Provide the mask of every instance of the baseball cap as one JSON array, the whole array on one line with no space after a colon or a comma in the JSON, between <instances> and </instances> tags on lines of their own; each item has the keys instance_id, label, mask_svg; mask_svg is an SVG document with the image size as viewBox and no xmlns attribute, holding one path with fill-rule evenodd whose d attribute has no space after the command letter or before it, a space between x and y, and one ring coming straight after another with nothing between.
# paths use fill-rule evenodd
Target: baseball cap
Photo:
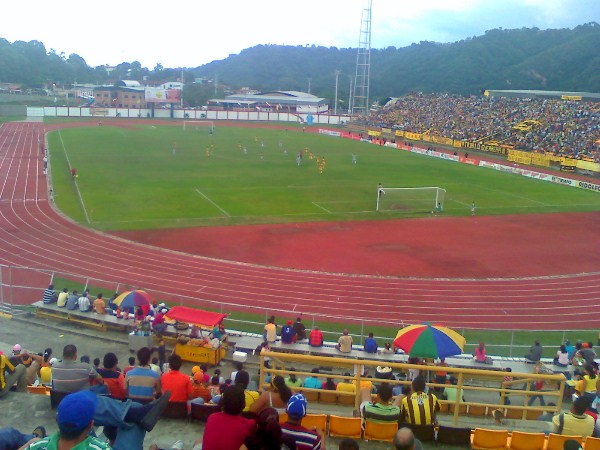
<instances>
[{"instance_id":1,"label":"baseball cap","mask_svg":"<svg viewBox=\"0 0 600 450\"><path fill-rule=\"evenodd\" d=\"M195 372L193 377L195 381L200 381L201 383L204 379L204 372L200 370L196 372Z\"/></svg>"},{"instance_id":2,"label":"baseball cap","mask_svg":"<svg viewBox=\"0 0 600 450\"><path fill-rule=\"evenodd\" d=\"M192 374L196 374L197 372L201 371L201 370L200 366L193 366L192 369Z\"/></svg>"},{"instance_id":3,"label":"baseball cap","mask_svg":"<svg viewBox=\"0 0 600 450\"><path fill-rule=\"evenodd\" d=\"M288 325L292 325L293 321L292 323L292 320L287 320L286 324Z\"/></svg>"},{"instance_id":4,"label":"baseball cap","mask_svg":"<svg viewBox=\"0 0 600 450\"><path fill-rule=\"evenodd\" d=\"M22 349L21 345L19 344L15 344L12 349L14 351L21 351Z\"/></svg>"},{"instance_id":5,"label":"baseball cap","mask_svg":"<svg viewBox=\"0 0 600 450\"><path fill-rule=\"evenodd\" d=\"M98 402L97 396L92 392L88 390L84 390L78 392L72 393L66 396L59 404L57 414L57 421L60 429L72 431L83 430L93 419Z\"/></svg>"},{"instance_id":6,"label":"baseball cap","mask_svg":"<svg viewBox=\"0 0 600 450\"><path fill-rule=\"evenodd\" d=\"M307 403L305 398L302 394L295 394L288 400L287 409L287 413L290 418L297 420L301 419L306 415Z\"/></svg>"}]
</instances>

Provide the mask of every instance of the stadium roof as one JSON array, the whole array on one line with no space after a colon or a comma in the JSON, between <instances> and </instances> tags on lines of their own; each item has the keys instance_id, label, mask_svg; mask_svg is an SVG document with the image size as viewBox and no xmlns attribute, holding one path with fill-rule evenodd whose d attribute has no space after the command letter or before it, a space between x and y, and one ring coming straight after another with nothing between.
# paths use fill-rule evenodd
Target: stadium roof
<instances>
[{"instance_id":1,"label":"stadium roof","mask_svg":"<svg viewBox=\"0 0 600 450\"><path fill-rule=\"evenodd\" d=\"M327 103L328 99L317 97L311 94L297 91L270 91L268 92L262 92L255 94L233 94L226 97L225 100L230 101L247 101L268 103L269 102L285 104L318 104Z\"/></svg>"}]
</instances>

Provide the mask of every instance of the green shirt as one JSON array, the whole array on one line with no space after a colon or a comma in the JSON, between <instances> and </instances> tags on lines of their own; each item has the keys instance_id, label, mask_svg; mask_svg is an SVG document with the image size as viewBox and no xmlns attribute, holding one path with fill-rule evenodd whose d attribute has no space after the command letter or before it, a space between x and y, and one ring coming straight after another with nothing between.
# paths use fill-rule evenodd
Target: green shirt
<instances>
[{"instance_id":1,"label":"green shirt","mask_svg":"<svg viewBox=\"0 0 600 450\"><path fill-rule=\"evenodd\" d=\"M87 438L75 446L70 449L72 450L111 450L111 446L95 437L88 436ZM26 449L33 450L58 450L59 433L57 433L37 441L29 445Z\"/></svg>"},{"instance_id":2,"label":"green shirt","mask_svg":"<svg viewBox=\"0 0 600 450\"><path fill-rule=\"evenodd\" d=\"M373 422L380 423L397 422L399 418L400 414L400 408L395 405L383 405L379 403L373 403L369 402L364 405L362 413L365 420L368 420Z\"/></svg>"}]
</instances>

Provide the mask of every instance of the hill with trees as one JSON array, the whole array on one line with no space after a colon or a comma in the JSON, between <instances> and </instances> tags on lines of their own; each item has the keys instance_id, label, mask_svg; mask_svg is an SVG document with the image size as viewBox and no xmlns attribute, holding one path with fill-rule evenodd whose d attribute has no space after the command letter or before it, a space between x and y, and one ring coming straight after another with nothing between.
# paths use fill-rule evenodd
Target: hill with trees
<instances>
[{"instance_id":1,"label":"hill with trees","mask_svg":"<svg viewBox=\"0 0 600 450\"><path fill-rule=\"evenodd\" d=\"M370 95L375 100L414 91L477 94L483 89L531 89L600 92L600 25L592 22L570 29L495 29L478 36L451 43L422 42L399 48L372 49ZM355 72L357 49L313 46L258 45L224 59L184 70L186 84L197 78L216 80L218 85L233 88L248 87L259 90L290 90L309 91L318 96L333 99L335 95L335 71L340 70L338 96L343 102L349 95L351 79ZM165 81L180 78L180 69L165 68L159 63L151 70L136 62L123 62L109 72L105 66L89 67L82 56L58 54L53 48L48 52L40 41L10 43L0 38L0 82L19 83L26 87L43 87L56 83L62 85L77 83L109 83L122 79ZM212 93L207 89L189 89L183 98L194 98L194 103L204 101Z\"/></svg>"}]
</instances>

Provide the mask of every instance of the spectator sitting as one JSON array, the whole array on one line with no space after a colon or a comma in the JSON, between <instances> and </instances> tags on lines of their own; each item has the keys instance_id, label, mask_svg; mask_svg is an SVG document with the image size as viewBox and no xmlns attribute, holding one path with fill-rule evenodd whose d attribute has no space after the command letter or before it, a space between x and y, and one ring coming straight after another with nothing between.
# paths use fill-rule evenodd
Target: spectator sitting
<instances>
[{"instance_id":1,"label":"spectator sitting","mask_svg":"<svg viewBox=\"0 0 600 450\"><path fill-rule=\"evenodd\" d=\"M451 403L456 403L457 400L458 390L456 386L457 384L457 379L451 376L448 380L448 384L444 388L444 395L447 401ZM459 402L465 402L464 393L463 393Z\"/></svg>"},{"instance_id":2,"label":"spectator sitting","mask_svg":"<svg viewBox=\"0 0 600 450\"><path fill-rule=\"evenodd\" d=\"M241 386L235 385L224 390L221 401L222 408L222 412L214 413L209 416L203 433L202 440L197 440L194 444L194 449L211 450L239 450L249 436L255 432L256 422L252 419L248 419L241 416L242 411L245 410L245 398L244 391Z\"/></svg>"},{"instance_id":3,"label":"spectator sitting","mask_svg":"<svg viewBox=\"0 0 600 450\"><path fill-rule=\"evenodd\" d=\"M130 370L126 373L125 380L128 398L143 404L151 402L154 398L159 396L161 392L161 388L160 375L155 372L150 368L149 364L151 356L151 350L147 347L142 347L137 351L138 364L135 368Z\"/></svg>"},{"instance_id":4,"label":"spectator sitting","mask_svg":"<svg viewBox=\"0 0 600 450\"><path fill-rule=\"evenodd\" d=\"M281 332L281 342L285 344L290 344L295 342L296 340L296 333L293 327L292 326L292 320L287 320L286 325L282 327Z\"/></svg>"},{"instance_id":5,"label":"spectator sitting","mask_svg":"<svg viewBox=\"0 0 600 450\"><path fill-rule=\"evenodd\" d=\"M322 437L319 431L315 429L309 430L301 425L302 419L306 416L307 410L307 402L305 398L302 394L296 394L289 399L287 406L287 412L288 418L286 422L281 424L282 436L282 441L287 448L291 448L307 450L313 449L317 450L321 449L322 443Z\"/></svg>"},{"instance_id":6,"label":"spectator sitting","mask_svg":"<svg viewBox=\"0 0 600 450\"><path fill-rule=\"evenodd\" d=\"M6 356L0 351L0 398L1 398L7 395L11 388L16 382L17 386L16 390L19 392L26 392L27 388L26 367L21 364L14 366Z\"/></svg>"},{"instance_id":7,"label":"spectator sitting","mask_svg":"<svg viewBox=\"0 0 600 450\"><path fill-rule=\"evenodd\" d=\"M68 299L69 297L68 289L65 287L62 292L58 294L57 301L57 306L60 307L65 307Z\"/></svg>"},{"instance_id":8,"label":"spectator sitting","mask_svg":"<svg viewBox=\"0 0 600 450\"><path fill-rule=\"evenodd\" d=\"M371 398L371 391L368 389L362 389L360 393L361 399L361 404L359 409L364 420L379 423L397 422L400 417L400 407L403 397L399 396L392 402L393 395L390 383L382 383L377 388L377 395L375 403Z\"/></svg>"},{"instance_id":9,"label":"spectator sitting","mask_svg":"<svg viewBox=\"0 0 600 450\"><path fill-rule=\"evenodd\" d=\"M405 428L400 428L394 437L393 444L395 450L422 450L422 443L417 439L415 437L412 430L409 428L403 427Z\"/></svg>"},{"instance_id":10,"label":"spectator sitting","mask_svg":"<svg viewBox=\"0 0 600 450\"><path fill-rule=\"evenodd\" d=\"M567 367L569 364L569 355L566 349L566 345L561 345L559 350L556 355L553 361L553 364L562 367Z\"/></svg>"},{"instance_id":11,"label":"spectator sitting","mask_svg":"<svg viewBox=\"0 0 600 450\"><path fill-rule=\"evenodd\" d=\"M525 356L526 362L532 363L541 361L542 352L543 350L539 340L535 340L533 345L530 347L529 351Z\"/></svg>"},{"instance_id":12,"label":"spectator sitting","mask_svg":"<svg viewBox=\"0 0 600 450\"><path fill-rule=\"evenodd\" d=\"M338 383L336 389L337 391L342 392L346 392L353 393L353 395L356 391L356 387L355 383L351 380L347 379L344 379L344 380ZM344 376L349 377L352 375L348 372L347 371L344 375Z\"/></svg>"},{"instance_id":13,"label":"spectator sitting","mask_svg":"<svg viewBox=\"0 0 600 450\"><path fill-rule=\"evenodd\" d=\"M358 442L354 439L350 438L345 438L340 441L339 445L338 450L359 450L359 446Z\"/></svg>"},{"instance_id":14,"label":"spectator sitting","mask_svg":"<svg viewBox=\"0 0 600 450\"><path fill-rule=\"evenodd\" d=\"M106 308L105 303L103 299L103 294L99 293L93 303L93 308L94 312L98 314L103 315L106 313Z\"/></svg>"},{"instance_id":15,"label":"spectator sitting","mask_svg":"<svg viewBox=\"0 0 600 450\"><path fill-rule=\"evenodd\" d=\"M295 373L291 373L285 379L286 385L291 388L297 388L302 387L303 383L302 379L297 377ZM294 367L290 367L290 372L294 372L295 368Z\"/></svg>"},{"instance_id":16,"label":"spectator sitting","mask_svg":"<svg viewBox=\"0 0 600 450\"><path fill-rule=\"evenodd\" d=\"M212 391L208 389L205 384L204 381L203 373L200 371L193 375L192 384L192 403L202 404L210 402L213 397ZM218 395L218 377L217 379L216 390Z\"/></svg>"},{"instance_id":17,"label":"spectator sitting","mask_svg":"<svg viewBox=\"0 0 600 450\"><path fill-rule=\"evenodd\" d=\"M571 344L569 340L566 340L564 345L566 350L568 354L568 359L571 360L575 352L575 347L572 345Z\"/></svg>"},{"instance_id":18,"label":"spectator sitting","mask_svg":"<svg viewBox=\"0 0 600 450\"><path fill-rule=\"evenodd\" d=\"M285 413L287 403L293 393L285 383L284 379L280 374L273 377L269 388L260 395L257 401L252 404L249 411L257 414L266 408L274 408L279 413Z\"/></svg>"},{"instance_id":19,"label":"spectator sitting","mask_svg":"<svg viewBox=\"0 0 600 450\"><path fill-rule=\"evenodd\" d=\"M306 339L306 328L302 322L300 317L299 316L296 320L295 325L294 323L293 328L296 334L296 340L298 341Z\"/></svg>"},{"instance_id":20,"label":"spectator sitting","mask_svg":"<svg viewBox=\"0 0 600 450\"><path fill-rule=\"evenodd\" d=\"M90 311L91 307L91 305L87 292L84 292L78 299L78 306L80 311L82 312L86 312Z\"/></svg>"},{"instance_id":21,"label":"spectator sitting","mask_svg":"<svg viewBox=\"0 0 600 450\"><path fill-rule=\"evenodd\" d=\"M103 385L104 381L95 369L88 363L77 361L77 349L75 345L69 344L63 348L63 360L52 365L52 380L53 388L58 392L75 392L83 390L92 389L100 393L106 393L107 389L103 386L91 386L90 380L94 380L96 384Z\"/></svg>"},{"instance_id":22,"label":"spectator sitting","mask_svg":"<svg viewBox=\"0 0 600 450\"><path fill-rule=\"evenodd\" d=\"M132 356L128 358L128 366L126 366L123 370L123 374L126 375L131 370L135 368L135 357Z\"/></svg>"},{"instance_id":23,"label":"spectator sitting","mask_svg":"<svg viewBox=\"0 0 600 450\"><path fill-rule=\"evenodd\" d=\"M281 426L279 422L279 415L274 408L264 408L256 417L257 426L256 431L245 440L245 447L241 447L242 450L281 450L282 446L281 433Z\"/></svg>"},{"instance_id":24,"label":"spectator sitting","mask_svg":"<svg viewBox=\"0 0 600 450\"><path fill-rule=\"evenodd\" d=\"M243 390L245 399L245 405L243 409L244 412L248 412L251 408L252 404L258 400L259 396L258 392L253 390L249 390L248 387L250 380L249 374L246 370L241 370L237 372L235 380L235 386L240 388Z\"/></svg>"},{"instance_id":25,"label":"spectator sitting","mask_svg":"<svg viewBox=\"0 0 600 450\"><path fill-rule=\"evenodd\" d=\"M168 325L167 324L164 317L166 312L169 311L165 308L162 308L156 315L152 323L152 327L155 333L160 337L165 331Z\"/></svg>"},{"instance_id":26,"label":"spectator sitting","mask_svg":"<svg viewBox=\"0 0 600 450\"><path fill-rule=\"evenodd\" d=\"M269 343L275 343L277 339L277 327L275 323L275 319L272 315L268 320L264 328L264 334L263 336L265 340Z\"/></svg>"},{"instance_id":27,"label":"spectator sitting","mask_svg":"<svg viewBox=\"0 0 600 450\"><path fill-rule=\"evenodd\" d=\"M322 385L322 382L316 377L317 376L311 375L304 380L303 387L307 388L316 389L320 389ZM317 374L319 373L319 369L314 367L311 371L312 374Z\"/></svg>"},{"instance_id":28,"label":"spectator sitting","mask_svg":"<svg viewBox=\"0 0 600 450\"><path fill-rule=\"evenodd\" d=\"M8 427L0 428L0 448L8 450L25 448L35 442L46 437L46 429L42 426L37 426L31 434L25 434L14 428Z\"/></svg>"},{"instance_id":29,"label":"spectator sitting","mask_svg":"<svg viewBox=\"0 0 600 450\"><path fill-rule=\"evenodd\" d=\"M368 353L377 353L378 348L377 343L372 332L370 332L368 336L369 337L365 339L364 344L364 351Z\"/></svg>"},{"instance_id":30,"label":"spectator sitting","mask_svg":"<svg viewBox=\"0 0 600 450\"><path fill-rule=\"evenodd\" d=\"M219 381L219 377L215 376L213 376L210 381L210 385L208 387L211 396L211 400L210 401L214 403L218 403L220 399L220 397L221 391L220 386L225 385L225 383L220 383Z\"/></svg>"},{"instance_id":31,"label":"spectator sitting","mask_svg":"<svg viewBox=\"0 0 600 450\"><path fill-rule=\"evenodd\" d=\"M584 439L593 434L595 422L591 416L585 413L587 406L587 402L583 397L579 397L574 401L570 412L561 413L552 417L552 422L554 426L554 433L575 436L580 436Z\"/></svg>"},{"instance_id":32,"label":"spectator sitting","mask_svg":"<svg viewBox=\"0 0 600 450\"><path fill-rule=\"evenodd\" d=\"M155 372L160 375L162 374L161 369L160 371L159 361L158 357L152 357L149 365L151 369Z\"/></svg>"},{"instance_id":33,"label":"spectator sitting","mask_svg":"<svg viewBox=\"0 0 600 450\"><path fill-rule=\"evenodd\" d=\"M192 384L190 378L186 375L180 372L182 361L181 357L176 354L171 354L168 361L170 370L162 374L160 379L160 383L163 394L167 391L171 392L170 402L186 402L192 398Z\"/></svg>"},{"instance_id":34,"label":"spectator sitting","mask_svg":"<svg viewBox=\"0 0 600 450\"><path fill-rule=\"evenodd\" d=\"M412 393L407 397L402 400L401 413L401 422L419 425L437 424L436 414L440 409L440 405L435 395L430 393L425 392L426 386L425 379L421 376L417 376L412 382Z\"/></svg>"},{"instance_id":35,"label":"spectator sitting","mask_svg":"<svg viewBox=\"0 0 600 450\"><path fill-rule=\"evenodd\" d=\"M321 389L326 390L334 390L334 392L337 388L337 386L333 379L328 377L325 382L322 383Z\"/></svg>"},{"instance_id":36,"label":"spectator sitting","mask_svg":"<svg viewBox=\"0 0 600 450\"><path fill-rule=\"evenodd\" d=\"M343 333L338 340L338 342L336 346L336 349L343 353L350 353L352 350L353 340L351 336L350 337L349 332L346 328L345 330L344 328Z\"/></svg>"},{"instance_id":37,"label":"spectator sitting","mask_svg":"<svg viewBox=\"0 0 600 450\"><path fill-rule=\"evenodd\" d=\"M323 334L321 330L317 327L315 326L311 331L309 337L309 345L312 347L319 347L323 346L324 340Z\"/></svg>"},{"instance_id":38,"label":"spectator sitting","mask_svg":"<svg viewBox=\"0 0 600 450\"><path fill-rule=\"evenodd\" d=\"M474 353L474 360L479 363L487 363L487 353L484 342L480 342L478 347L475 348Z\"/></svg>"},{"instance_id":39,"label":"spectator sitting","mask_svg":"<svg viewBox=\"0 0 600 450\"><path fill-rule=\"evenodd\" d=\"M103 362L103 367L97 370L100 376L103 378L104 382L108 389L108 394L113 398L123 400L128 396L125 387L125 377L121 372L117 370L118 359L115 353L109 352L104 355Z\"/></svg>"},{"instance_id":40,"label":"spectator sitting","mask_svg":"<svg viewBox=\"0 0 600 450\"><path fill-rule=\"evenodd\" d=\"M593 365L596 357L596 353L594 351L592 347L593 347L591 342L587 342L589 343L583 343L580 352L581 355L587 364L589 364Z\"/></svg>"},{"instance_id":41,"label":"spectator sitting","mask_svg":"<svg viewBox=\"0 0 600 450\"><path fill-rule=\"evenodd\" d=\"M47 289L44 290L43 297L43 303L45 304L49 304L57 302L57 298L58 298L57 294L54 290L54 285L50 284Z\"/></svg>"},{"instance_id":42,"label":"spectator sitting","mask_svg":"<svg viewBox=\"0 0 600 450\"><path fill-rule=\"evenodd\" d=\"M76 310L78 306L78 302L79 296L77 290L73 290L72 294L70 294L65 305L67 310Z\"/></svg>"}]
</instances>

